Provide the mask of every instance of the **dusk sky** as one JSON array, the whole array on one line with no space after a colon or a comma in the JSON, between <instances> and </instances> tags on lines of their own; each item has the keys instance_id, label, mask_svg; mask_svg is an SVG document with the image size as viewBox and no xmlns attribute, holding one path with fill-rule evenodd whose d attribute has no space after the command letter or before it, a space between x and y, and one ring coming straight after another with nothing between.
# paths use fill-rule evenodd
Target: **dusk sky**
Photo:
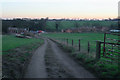
<instances>
[{"instance_id":1,"label":"dusk sky","mask_svg":"<svg viewBox=\"0 0 120 80\"><path fill-rule=\"evenodd\" d=\"M3 18L43 18L47 17L52 18L64 18L83 19L85 18L90 19L96 18L99 19L112 18L116 18L118 15L118 1L120 0L0 0L0 16Z\"/></svg>"}]
</instances>

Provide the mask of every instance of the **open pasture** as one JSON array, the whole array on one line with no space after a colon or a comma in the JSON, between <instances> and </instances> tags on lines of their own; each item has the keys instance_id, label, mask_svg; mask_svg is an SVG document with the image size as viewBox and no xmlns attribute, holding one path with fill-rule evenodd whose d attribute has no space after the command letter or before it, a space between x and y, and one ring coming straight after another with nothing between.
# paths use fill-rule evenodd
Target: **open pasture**
<instances>
[{"instance_id":1,"label":"open pasture","mask_svg":"<svg viewBox=\"0 0 120 80\"><path fill-rule=\"evenodd\" d=\"M41 41L42 42L44 41L42 39L30 38L32 39L18 38L17 37L10 35L3 35L2 38L2 51L7 51L13 49L17 47L23 46L31 44L32 46L32 43L36 43Z\"/></svg>"},{"instance_id":2,"label":"open pasture","mask_svg":"<svg viewBox=\"0 0 120 80\"><path fill-rule=\"evenodd\" d=\"M61 41L65 43L65 41L66 43L68 38L68 44L71 45L72 45L72 39L73 41L73 45L77 47L75 48L78 48L79 42L79 38L80 40L81 49L86 50L87 52L88 44L89 41L90 48L90 52L95 52L96 50L96 41L104 41L104 33L47 33L49 34L45 34L41 35L44 36L56 39ZM119 37L112 35L108 35L106 36L111 38L112 36L113 39L117 39Z\"/></svg>"}]
</instances>

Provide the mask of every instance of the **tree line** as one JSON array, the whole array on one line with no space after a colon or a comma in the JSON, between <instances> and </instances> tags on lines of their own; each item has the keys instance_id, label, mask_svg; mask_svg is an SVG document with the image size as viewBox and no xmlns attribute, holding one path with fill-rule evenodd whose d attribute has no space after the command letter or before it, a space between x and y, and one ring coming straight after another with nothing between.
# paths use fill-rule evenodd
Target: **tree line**
<instances>
[{"instance_id":1,"label":"tree line","mask_svg":"<svg viewBox=\"0 0 120 80\"><path fill-rule=\"evenodd\" d=\"M45 30L47 20L49 19L47 18L43 19L45 18L41 18L40 20L34 19L35 20L24 19L20 19L6 20L2 20L2 32L7 33L8 27L12 27L21 28L29 28L29 30L34 30L32 31L39 30Z\"/></svg>"},{"instance_id":2,"label":"tree line","mask_svg":"<svg viewBox=\"0 0 120 80\"><path fill-rule=\"evenodd\" d=\"M24 19L18 19L6 20L2 20L2 31L3 33L7 33L9 27L24 28L29 28L29 30L33 30L34 31L38 30L51 31L61 31L61 29L73 28L86 27L94 27L92 26L99 27L109 27L111 29L117 29L118 25L118 24L117 20L101 20L103 21L95 20L68 20L54 19L52 20L47 18L35 19L28 19L22 18Z\"/></svg>"}]
</instances>

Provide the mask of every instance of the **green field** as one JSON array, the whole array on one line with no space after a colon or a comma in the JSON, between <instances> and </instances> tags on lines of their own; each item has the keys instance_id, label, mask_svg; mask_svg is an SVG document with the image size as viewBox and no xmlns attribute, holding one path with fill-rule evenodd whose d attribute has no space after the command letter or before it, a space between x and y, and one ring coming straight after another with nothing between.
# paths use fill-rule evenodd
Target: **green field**
<instances>
[{"instance_id":1,"label":"green field","mask_svg":"<svg viewBox=\"0 0 120 80\"><path fill-rule=\"evenodd\" d=\"M68 43L71 47L72 45L72 39L74 43L74 49L79 50L79 46L78 48L79 44L79 40L80 38L81 52L82 53L86 53L93 57L95 57L96 53L96 41L102 41L103 43L104 39L104 33L51 33L47 34L43 34L42 36L44 36L55 39L56 40L58 40L63 43L67 43L67 39L68 39ZM110 52L106 50L106 52L108 52L110 54L115 55L113 56L109 55L106 56L111 57L115 59L116 61L117 59L115 56L118 56L120 54L113 52L115 53L111 52ZM118 40L118 36L107 34L107 38L116 39ZM101 58L103 55L103 44L101 44ZM111 45L106 45L106 49L107 48L111 49L112 48ZM88 40L90 45L90 50L88 54ZM118 52L119 52L117 47L114 47L114 50ZM106 40L106 42L113 42L115 41ZM108 59L104 58L102 59L107 60L112 60L108 58L106 58Z\"/></svg>"},{"instance_id":2,"label":"green field","mask_svg":"<svg viewBox=\"0 0 120 80\"><path fill-rule=\"evenodd\" d=\"M3 52L6 51L16 48L21 46L30 45L31 44L32 46L32 43L43 42L43 40L42 39L30 38L32 39L18 38L17 37L10 35L3 35L2 38L2 50Z\"/></svg>"},{"instance_id":3,"label":"green field","mask_svg":"<svg viewBox=\"0 0 120 80\"><path fill-rule=\"evenodd\" d=\"M3 74L2 72L3 77L4 75L10 78L14 78L12 79L16 78L18 79L19 77L20 79L23 74L24 69L26 69L29 62L32 56L36 49L44 43L44 40L39 38L33 38L29 39L23 38L18 38L12 35L3 35L2 38L2 53L1 52L0 54L2 54L2 63L3 67L2 66ZM17 70L16 68L17 66ZM12 74L11 72L12 70ZM7 74L8 73L10 74Z\"/></svg>"},{"instance_id":4,"label":"green field","mask_svg":"<svg viewBox=\"0 0 120 80\"><path fill-rule=\"evenodd\" d=\"M90 46L90 52L95 52L96 50L96 41L100 40L98 41L104 41L104 33L50 33L49 34L45 34L41 35L44 36L52 38L57 39L61 41L66 42L65 39L68 39L68 42L71 46L72 42L72 39L74 41L74 45L77 46L78 46L79 41L78 41L80 38L81 42L80 40L81 44L81 48L85 50L87 50L88 42L89 40ZM107 35L108 38L112 38L115 39L113 38L117 39L117 36L111 35Z\"/></svg>"},{"instance_id":5,"label":"green field","mask_svg":"<svg viewBox=\"0 0 120 80\"><path fill-rule=\"evenodd\" d=\"M85 53L81 51L80 53L75 56L75 57L83 63L83 67L84 66L88 69L93 70L93 73L97 74L98 77L103 78L117 78L115 77L119 78L119 74L120 72L118 70L118 63L115 61L117 60L112 60L108 58L102 57L98 60L100 61L98 61L92 58L85 54L79 54L81 53ZM94 55L91 53L96 53L96 42L97 40L104 41L104 33L47 33L49 34L45 34L41 35L43 36L59 40L59 41L63 41L64 43L64 38L68 39L69 41L68 42L71 46L72 41L71 40L73 39L75 43L74 44L78 46L77 43L78 45L78 40L81 39L81 49L82 47L83 51L87 51L87 44L89 40L90 44L90 53L88 54ZM118 39L118 37L113 35L109 35L108 33L107 37L110 38L114 39ZM118 59L116 56L114 59L117 59L118 62ZM107 40L110 42L113 42L111 41ZM75 52L71 53L74 54L74 53ZM95 64L94 62L95 60ZM65 48L66 50L66 47Z\"/></svg>"},{"instance_id":6,"label":"green field","mask_svg":"<svg viewBox=\"0 0 120 80\"><path fill-rule=\"evenodd\" d=\"M64 21L57 21L58 25L59 23L59 29L58 27L59 30L64 29L73 28L77 27L75 25L76 22L78 25L78 27L87 27L85 26L91 27L95 26L108 27L115 27L113 28L117 27L117 23L118 25L117 21L68 21L62 20ZM48 21L46 25L47 25L46 28L46 29L51 30L56 30L55 23L56 25L56 21Z\"/></svg>"}]
</instances>

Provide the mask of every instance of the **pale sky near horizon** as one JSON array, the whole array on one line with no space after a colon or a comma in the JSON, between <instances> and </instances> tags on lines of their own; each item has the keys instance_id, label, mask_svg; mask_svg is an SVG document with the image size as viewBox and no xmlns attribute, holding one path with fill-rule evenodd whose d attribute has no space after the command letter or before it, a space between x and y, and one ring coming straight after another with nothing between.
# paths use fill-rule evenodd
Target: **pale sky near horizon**
<instances>
[{"instance_id":1,"label":"pale sky near horizon","mask_svg":"<svg viewBox=\"0 0 120 80\"><path fill-rule=\"evenodd\" d=\"M113 18L117 18L118 16L118 1L120 0L1 0L0 3L0 14L2 18L43 18L47 17L52 18L69 18L78 19L78 18L82 19L86 18L89 19L97 18L98 19Z\"/></svg>"}]
</instances>

